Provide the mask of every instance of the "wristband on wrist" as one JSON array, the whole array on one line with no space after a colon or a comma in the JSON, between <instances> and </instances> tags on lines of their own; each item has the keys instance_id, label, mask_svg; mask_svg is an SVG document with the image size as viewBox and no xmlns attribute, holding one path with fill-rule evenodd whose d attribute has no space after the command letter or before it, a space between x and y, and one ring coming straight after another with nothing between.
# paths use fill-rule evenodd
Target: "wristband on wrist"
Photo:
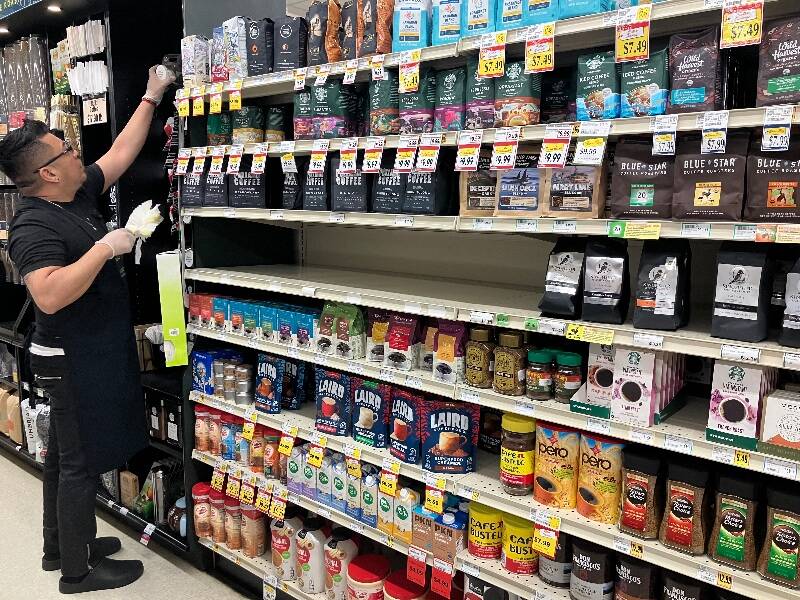
<instances>
[{"instance_id":1,"label":"wristband on wrist","mask_svg":"<svg viewBox=\"0 0 800 600\"><path fill-rule=\"evenodd\" d=\"M154 108L159 106L159 101L157 101L157 100L150 96L144 95L141 100L144 102L151 104Z\"/></svg>"},{"instance_id":2,"label":"wristband on wrist","mask_svg":"<svg viewBox=\"0 0 800 600\"><path fill-rule=\"evenodd\" d=\"M116 255L115 251L113 247L109 242L102 240L95 242L95 245L106 245L111 251L111 255L110 259L112 259L116 257Z\"/></svg>"}]
</instances>

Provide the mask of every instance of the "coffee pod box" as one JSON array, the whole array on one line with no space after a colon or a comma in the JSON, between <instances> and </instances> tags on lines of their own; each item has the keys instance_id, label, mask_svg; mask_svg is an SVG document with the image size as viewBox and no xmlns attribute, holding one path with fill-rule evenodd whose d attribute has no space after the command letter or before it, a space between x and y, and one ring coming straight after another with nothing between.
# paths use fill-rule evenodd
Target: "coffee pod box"
<instances>
[{"instance_id":1,"label":"coffee pod box","mask_svg":"<svg viewBox=\"0 0 800 600\"><path fill-rule=\"evenodd\" d=\"M596 417L609 419L611 411L611 402L614 380L614 346L608 345L591 343L589 348L585 401L576 394L571 400L570 407L571 411Z\"/></svg>"},{"instance_id":2,"label":"coffee pod box","mask_svg":"<svg viewBox=\"0 0 800 600\"><path fill-rule=\"evenodd\" d=\"M760 440L757 445L758 451L777 455L792 460L800 460L800 394L780 390L774 392L767 397L764 403Z\"/></svg>"},{"instance_id":3,"label":"coffee pod box","mask_svg":"<svg viewBox=\"0 0 800 600\"><path fill-rule=\"evenodd\" d=\"M758 437L761 399L774 388L774 369L746 365L724 361L716 361L712 383L706 438L709 441L752 450L756 450Z\"/></svg>"},{"instance_id":4,"label":"coffee pod box","mask_svg":"<svg viewBox=\"0 0 800 600\"><path fill-rule=\"evenodd\" d=\"M351 412L350 377L344 374L317 368L315 385L316 407L316 429L321 432L332 435L341 436L346 436L350 434Z\"/></svg>"},{"instance_id":5,"label":"coffee pod box","mask_svg":"<svg viewBox=\"0 0 800 600\"><path fill-rule=\"evenodd\" d=\"M614 364L613 383L611 403L611 419L617 421L633 425L648 427L654 423L654 416L657 409L657 401L658 389L661 382L657 374L656 353L617 347L614 353Z\"/></svg>"}]
</instances>

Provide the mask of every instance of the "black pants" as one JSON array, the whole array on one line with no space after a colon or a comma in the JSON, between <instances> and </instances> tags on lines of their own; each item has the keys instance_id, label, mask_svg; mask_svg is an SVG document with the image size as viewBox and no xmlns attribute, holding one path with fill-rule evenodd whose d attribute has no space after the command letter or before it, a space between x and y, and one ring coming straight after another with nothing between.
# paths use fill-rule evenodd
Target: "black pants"
<instances>
[{"instance_id":1,"label":"black pants","mask_svg":"<svg viewBox=\"0 0 800 600\"><path fill-rule=\"evenodd\" d=\"M47 392L51 399L49 442L44 466L43 507L43 525L44 553L49 558L60 556L62 575L66 577L83 576L88 570L88 544L96 537L95 502L98 477L89 475L86 459L80 438L78 420L78 410L70 385L66 360L64 356L44 357L31 355L31 368L36 378L37 384Z\"/></svg>"}]
</instances>

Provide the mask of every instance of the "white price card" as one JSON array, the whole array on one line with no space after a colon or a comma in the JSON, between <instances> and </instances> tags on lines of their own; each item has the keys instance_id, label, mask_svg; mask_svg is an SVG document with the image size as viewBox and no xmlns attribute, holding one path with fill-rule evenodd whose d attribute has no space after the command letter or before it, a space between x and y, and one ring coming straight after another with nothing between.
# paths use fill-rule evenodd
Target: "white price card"
<instances>
[{"instance_id":1,"label":"white price card","mask_svg":"<svg viewBox=\"0 0 800 600\"><path fill-rule=\"evenodd\" d=\"M651 119L651 129L653 133L653 144L652 155L675 155L676 145L676 135L678 120L678 115L660 115Z\"/></svg>"},{"instance_id":2,"label":"white price card","mask_svg":"<svg viewBox=\"0 0 800 600\"><path fill-rule=\"evenodd\" d=\"M477 311L471 310L469 313L469 321L475 323L487 325L494 325L494 316L491 312Z\"/></svg>"},{"instance_id":3,"label":"white price card","mask_svg":"<svg viewBox=\"0 0 800 600\"><path fill-rule=\"evenodd\" d=\"M489 33L482 36L479 55L477 78L491 78L502 77L505 72L505 52L507 37L507 31L499 31L501 32Z\"/></svg>"},{"instance_id":4,"label":"white price card","mask_svg":"<svg viewBox=\"0 0 800 600\"><path fill-rule=\"evenodd\" d=\"M346 62L345 67L345 72L343 80L343 84L347 85L354 84L356 75L358 68L358 59L351 59Z\"/></svg>"},{"instance_id":5,"label":"white price card","mask_svg":"<svg viewBox=\"0 0 800 600\"><path fill-rule=\"evenodd\" d=\"M733 239L736 241L755 241L757 232L757 226L753 224L735 224L733 231Z\"/></svg>"},{"instance_id":6,"label":"white price card","mask_svg":"<svg viewBox=\"0 0 800 600\"><path fill-rule=\"evenodd\" d=\"M765 457L763 468L764 473L793 480L797 478L797 464L792 462L770 457Z\"/></svg>"},{"instance_id":7,"label":"white price card","mask_svg":"<svg viewBox=\"0 0 800 600\"><path fill-rule=\"evenodd\" d=\"M315 87L319 87L324 86L330 73L331 65L328 63L320 65L316 66L316 76L314 84Z\"/></svg>"},{"instance_id":8,"label":"white price card","mask_svg":"<svg viewBox=\"0 0 800 600\"><path fill-rule=\"evenodd\" d=\"M294 91L302 91L305 86L307 71L307 67L303 67L294 70Z\"/></svg>"},{"instance_id":9,"label":"white price card","mask_svg":"<svg viewBox=\"0 0 800 600\"><path fill-rule=\"evenodd\" d=\"M546 319L539 319L537 330L540 333L549 335L564 336L566 331L566 323L558 321Z\"/></svg>"},{"instance_id":10,"label":"white price card","mask_svg":"<svg viewBox=\"0 0 800 600\"><path fill-rule=\"evenodd\" d=\"M282 169L284 173L297 173L297 166L294 157L295 141L284 141L279 143L279 150Z\"/></svg>"},{"instance_id":11,"label":"white price card","mask_svg":"<svg viewBox=\"0 0 800 600\"><path fill-rule=\"evenodd\" d=\"M469 389L463 388L459 388L459 399L462 401L472 403L478 403L480 398L478 392Z\"/></svg>"},{"instance_id":12,"label":"white price card","mask_svg":"<svg viewBox=\"0 0 800 600\"><path fill-rule=\"evenodd\" d=\"M381 165L384 146L385 142L385 138L381 137L367 137L366 141L362 166L362 173L379 173Z\"/></svg>"},{"instance_id":13,"label":"white price card","mask_svg":"<svg viewBox=\"0 0 800 600\"><path fill-rule=\"evenodd\" d=\"M545 132L538 164L539 168L563 168L566 162L568 152L572 135L572 125L555 125L551 124L546 126Z\"/></svg>"},{"instance_id":14,"label":"white price card","mask_svg":"<svg viewBox=\"0 0 800 600\"><path fill-rule=\"evenodd\" d=\"M448 318L448 312L446 307L439 305L428 305L428 315L432 317L439 318ZM449 318L454 318L453 316Z\"/></svg>"},{"instance_id":15,"label":"white price card","mask_svg":"<svg viewBox=\"0 0 800 600\"><path fill-rule=\"evenodd\" d=\"M714 446L712 449L711 456L712 460L718 462L726 464L733 464L734 461L735 449L731 447L719 446Z\"/></svg>"},{"instance_id":16,"label":"white price card","mask_svg":"<svg viewBox=\"0 0 800 600\"><path fill-rule=\"evenodd\" d=\"M211 163L209 169L210 173L220 174L222 170L226 148L223 144L222 146L215 146L211 147L211 157L212 155Z\"/></svg>"},{"instance_id":17,"label":"white price card","mask_svg":"<svg viewBox=\"0 0 800 600\"><path fill-rule=\"evenodd\" d=\"M479 566L473 564L462 560L460 564L460 570L464 572L467 575L471 577L479 578L481 572Z\"/></svg>"},{"instance_id":18,"label":"white price card","mask_svg":"<svg viewBox=\"0 0 800 600\"><path fill-rule=\"evenodd\" d=\"M244 145L235 145L231 147L230 145L228 162L226 171L228 174L240 172L241 159L244 151Z\"/></svg>"},{"instance_id":19,"label":"white price card","mask_svg":"<svg viewBox=\"0 0 800 600\"><path fill-rule=\"evenodd\" d=\"M515 410L517 413L529 416L535 416L536 408L536 401L526 399L518 398L515 401Z\"/></svg>"},{"instance_id":20,"label":"white price card","mask_svg":"<svg viewBox=\"0 0 800 600\"><path fill-rule=\"evenodd\" d=\"M575 220L556 219L553 223L553 233L566 234L572 234L576 233L577 229L577 224Z\"/></svg>"},{"instance_id":21,"label":"white price card","mask_svg":"<svg viewBox=\"0 0 800 600\"><path fill-rule=\"evenodd\" d=\"M756 348L739 346L727 344L723 344L720 350L721 358L724 360L752 363L758 363L760 356L760 349Z\"/></svg>"},{"instance_id":22,"label":"white price card","mask_svg":"<svg viewBox=\"0 0 800 600\"><path fill-rule=\"evenodd\" d=\"M655 334L648 334L637 332L635 332L633 338L633 343L635 346L655 349L663 349L663 344L664 340L663 336Z\"/></svg>"},{"instance_id":23,"label":"white price card","mask_svg":"<svg viewBox=\"0 0 800 600\"><path fill-rule=\"evenodd\" d=\"M606 419L599 418L595 417L587 417L586 429L592 432L597 433L604 435L611 435L611 426L610 422Z\"/></svg>"},{"instance_id":24,"label":"white price card","mask_svg":"<svg viewBox=\"0 0 800 600\"><path fill-rule=\"evenodd\" d=\"M516 219L515 226L515 230L521 232L538 232L538 219Z\"/></svg>"},{"instance_id":25,"label":"white price card","mask_svg":"<svg viewBox=\"0 0 800 600\"><path fill-rule=\"evenodd\" d=\"M749 45L757 45L761 42L763 27L763 8L764 0L723 0L720 48L724 49Z\"/></svg>"},{"instance_id":26,"label":"white price card","mask_svg":"<svg viewBox=\"0 0 800 600\"><path fill-rule=\"evenodd\" d=\"M665 435L664 448L668 450L687 454L691 454L693 450L693 442L690 440L679 436L671 435Z\"/></svg>"},{"instance_id":27,"label":"white price card","mask_svg":"<svg viewBox=\"0 0 800 600\"><path fill-rule=\"evenodd\" d=\"M257 174L264 173L266 164L267 150L268 144L258 144L255 148L250 172Z\"/></svg>"},{"instance_id":28,"label":"white price card","mask_svg":"<svg viewBox=\"0 0 800 600\"><path fill-rule=\"evenodd\" d=\"M702 129L701 154L718 154L725 153L726 147L729 111L725 110L719 111L711 111L707 112L702 115Z\"/></svg>"},{"instance_id":29,"label":"white price card","mask_svg":"<svg viewBox=\"0 0 800 600\"><path fill-rule=\"evenodd\" d=\"M416 161L415 172L435 172L438 160L439 152L443 137L442 133L426 133L421 135Z\"/></svg>"},{"instance_id":30,"label":"white price card","mask_svg":"<svg viewBox=\"0 0 800 600\"><path fill-rule=\"evenodd\" d=\"M650 431L637 429L631 429L629 435L629 439L632 441L647 445L652 445L655 438L654 434Z\"/></svg>"},{"instance_id":31,"label":"white price card","mask_svg":"<svg viewBox=\"0 0 800 600\"><path fill-rule=\"evenodd\" d=\"M520 136L520 127L507 127L496 129L490 165L490 170L506 170L514 168Z\"/></svg>"},{"instance_id":32,"label":"white price card","mask_svg":"<svg viewBox=\"0 0 800 600\"><path fill-rule=\"evenodd\" d=\"M380 369L379 375L379 379L391 383L397 383L397 377L398 373L394 370L390 368L384 367Z\"/></svg>"},{"instance_id":33,"label":"white price card","mask_svg":"<svg viewBox=\"0 0 800 600\"><path fill-rule=\"evenodd\" d=\"M341 212L330 212L327 220L331 223L345 223L345 213Z\"/></svg>"},{"instance_id":34,"label":"white price card","mask_svg":"<svg viewBox=\"0 0 800 600\"><path fill-rule=\"evenodd\" d=\"M554 67L554 44L555 22L549 22L528 27L525 38L526 39L525 52L525 74L553 71Z\"/></svg>"},{"instance_id":35,"label":"white price card","mask_svg":"<svg viewBox=\"0 0 800 600\"><path fill-rule=\"evenodd\" d=\"M414 224L414 217L410 215L396 215L394 219L394 223L395 227L413 228Z\"/></svg>"},{"instance_id":36,"label":"white price card","mask_svg":"<svg viewBox=\"0 0 800 600\"><path fill-rule=\"evenodd\" d=\"M370 63L372 78L373 81L381 81L387 78L384 67L385 55L381 54L379 55L375 55L370 58Z\"/></svg>"},{"instance_id":37,"label":"white price card","mask_svg":"<svg viewBox=\"0 0 800 600\"><path fill-rule=\"evenodd\" d=\"M765 108L761 146L761 151L785 151L789 149L792 122L794 110L794 106L774 106Z\"/></svg>"},{"instance_id":38,"label":"white price card","mask_svg":"<svg viewBox=\"0 0 800 600\"><path fill-rule=\"evenodd\" d=\"M796 353L784 353L783 362L784 368L796 370L800 369L800 354Z\"/></svg>"},{"instance_id":39,"label":"white price card","mask_svg":"<svg viewBox=\"0 0 800 600\"><path fill-rule=\"evenodd\" d=\"M396 153L394 171L400 173L412 173L414 162L419 144L419 135L401 135Z\"/></svg>"},{"instance_id":40,"label":"white price card","mask_svg":"<svg viewBox=\"0 0 800 600\"><path fill-rule=\"evenodd\" d=\"M309 173L322 174L324 170L327 160L327 154L329 147L329 140L325 139L314 139L308 171Z\"/></svg>"},{"instance_id":41,"label":"white price card","mask_svg":"<svg viewBox=\"0 0 800 600\"><path fill-rule=\"evenodd\" d=\"M420 69L421 49L414 49L416 50L406 51L401 54L399 72L399 76L398 89L399 93L413 93L417 92L419 88Z\"/></svg>"},{"instance_id":42,"label":"white price card","mask_svg":"<svg viewBox=\"0 0 800 600\"><path fill-rule=\"evenodd\" d=\"M468 130L460 131L458 137L458 147L455 165L455 171L476 171L478 166L481 144L483 136L483 129L477 130Z\"/></svg>"},{"instance_id":43,"label":"white price card","mask_svg":"<svg viewBox=\"0 0 800 600\"><path fill-rule=\"evenodd\" d=\"M356 172L356 162L358 143L358 137L352 138L345 138L341 140L340 155L340 162L338 170L338 173L347 174L351 174Z\"/></svg>"},{"instance_id":44,"label":"white price card","mask_svg":"<svg viewBox=\"0 0 800 600\"><path fill-rule=\"evenodd\" d=\"M606 146L606 138L600 137L579 137L576 146L573 162L573 164L591 166L602 164Z\"/></svg>"},{"instance_id":45,"label":"white price card","mask_svg":"<svg viewBox=\"0 0 800 600\"><path fill-rule=\"evenodd\" d=\"M681 223L681 237L693 239L708 239L711 235L711 225L708 223Z\"/></svg>"},{"instance_id":46,"label":"white price card","mask_svg":"<svg viewBox=\"0 0 800 600\"><path fill-rule=\"evenodd\" d=\"M276 600L277 593L276 586L270 584L265 580L262 585L262 600Z\"/></svg>"}]
</instances>

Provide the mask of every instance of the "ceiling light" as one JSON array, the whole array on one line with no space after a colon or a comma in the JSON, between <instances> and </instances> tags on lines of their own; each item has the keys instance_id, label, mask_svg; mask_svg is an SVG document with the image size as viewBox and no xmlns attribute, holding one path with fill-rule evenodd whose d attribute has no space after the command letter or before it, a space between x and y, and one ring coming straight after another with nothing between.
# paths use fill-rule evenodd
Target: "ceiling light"
<instances>
[{"instance_id":1,"label":"ceiling light","mask_svg":"<svg viewBox=\"0 0 800 600\"><path fill-rule=\"evenodd\" d=\"M47 10L54 13L60 13L62 9L59 5L55 4L51 4L47 6Z\"/></svg>"},{"instance_id":2,"label":"ceiling light","mask_svg":"<svg viewBox=\"0 0 800 600\"><path fill-rule=\"evenodd\" d=\"M0 34L7 34L9 33L9 29L5 26L0 26Z\"/></svg>"}]
</instances>

